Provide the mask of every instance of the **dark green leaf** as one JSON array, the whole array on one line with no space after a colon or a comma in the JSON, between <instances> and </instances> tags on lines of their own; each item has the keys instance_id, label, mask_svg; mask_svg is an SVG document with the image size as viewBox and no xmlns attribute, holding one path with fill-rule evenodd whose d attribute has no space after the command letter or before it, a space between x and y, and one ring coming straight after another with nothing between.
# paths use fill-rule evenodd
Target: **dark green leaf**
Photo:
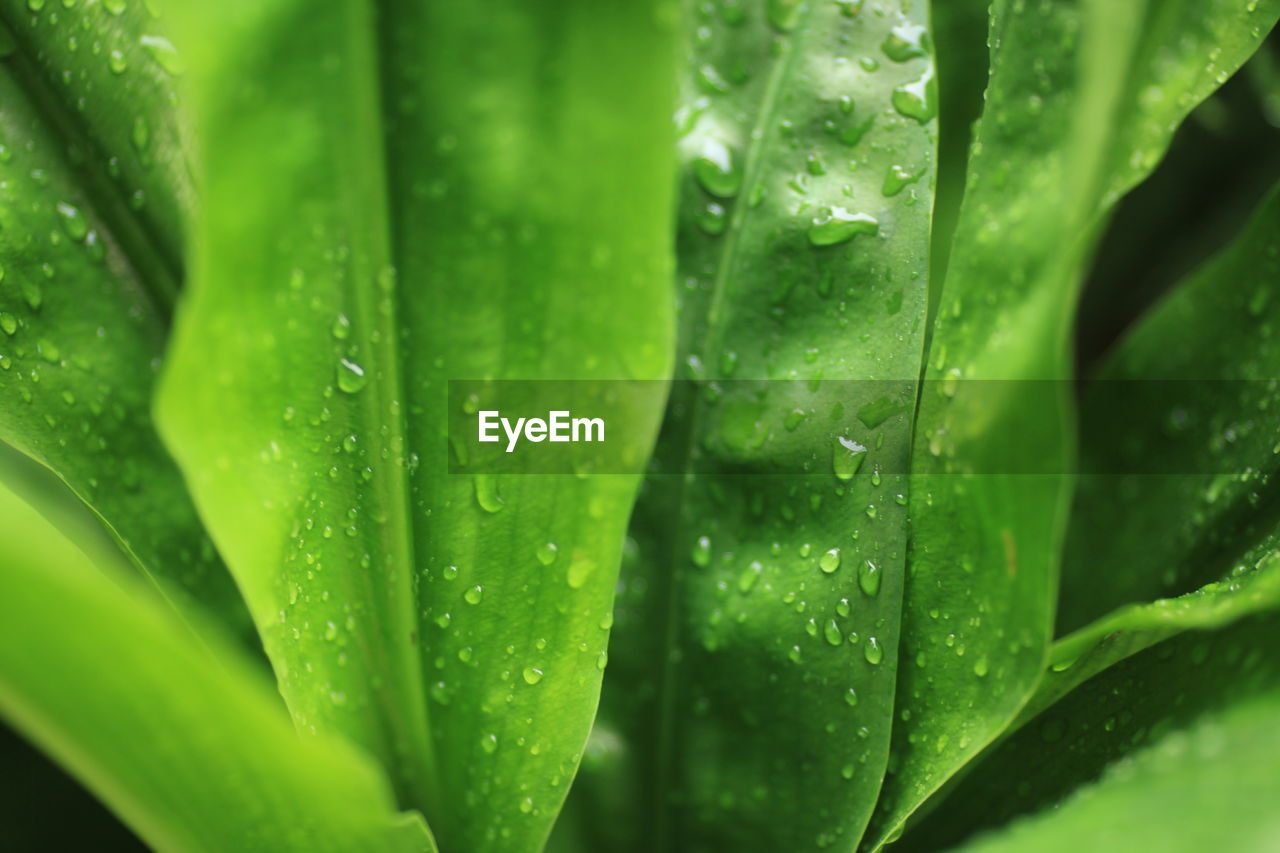
<instances>
[{"instance_id":1,"label":"dark green leaf","mask_svg":"<svg viewBox=\"0 0 1280 853\"><path fill-rule=\"evenodd\" d=\"M924 5L871 2L799 4L783 2L700 7L693 15L680 121L682 160L678 285L682 338L679 376L702 382L678 385L657 454L660 471L647 486L634 528L638 542L618 611L610 682L581 783L587 834L595 847L794 850L854 846L869 816L887 756L906 532L905 487L912 389L920 368L928 276L928 227L933 185L936 99Z\"/></svg>"},{"instance_id":2,"label":"dark green leaf","mask_svg":"<svg viewBox=\"0 0 1280 853\"><path fill-rule=\"evenodd\" d=\"M1092 474L1082 479L1066 555L1059 625L1073 631L1106 610L1130 602L1176 594L1222 577L1235 560L1280 526L1280 503L1272 483L1280 467L1272 424L1276 377L1280 375L1280 343L1272 336L1280 320L1280 192L1272 192L1236 243L1178 289L1128 334L1099 373L1099 380L1083 398L1083 461Z\"/></svg>"},{"instance_id":3,"label":"dark green leaf","mask_svg":"<svg viewBox=\"0 0 1280 853\"><path fill-rule=\"evenodd\" d=\"M229 578L200 527L177 471L159 444L149 416L152 381L164 345L177 271L172 262L176 244L177 211L184 192L168 78L141 41L158 23L137 4L126 15L110 15L103 4L63 5L0 3L0 294L0 439L51 469L101 518L131 557L187 610L200 603L238 623L244 614ZM135 145L128 134L135 123L148 127L146 145ZM129 199L145 199L139 210Z\"/></svg>"},{"instance_id":4,"label":"dark green leaf","mask_svg":"<svg viewBox=\"0 0 1280 853\"><path fill-rule=\"evenodd\" d=\"M1152 169L1181 119L1246 59L1275 21L1280 4L1215 2L997 2L992 7L992 72L929 358L913 455L912 553L905 597L902 655L892 767L878 811L873 843L893 837L909 814L1013 719L1040 677L1049 641L1060 545L1070 496L1070 478L1051 474L1072 470L1072 435L1068 380L1071 369L1068 334L1081 274L1101 222L1116 200ZM1008 380L1006 394L990 394L990 383L965 380Z\"/></svg>"}]
</instances>

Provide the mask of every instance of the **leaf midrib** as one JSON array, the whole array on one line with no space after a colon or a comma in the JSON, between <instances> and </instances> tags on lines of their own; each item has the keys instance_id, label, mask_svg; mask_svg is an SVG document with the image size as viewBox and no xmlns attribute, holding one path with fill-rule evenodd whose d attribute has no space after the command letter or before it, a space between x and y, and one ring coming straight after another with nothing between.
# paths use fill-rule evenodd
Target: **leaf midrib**
<instances>
[{"instance_id":1,"label":"leaf midrib","mask_svg":"<svg viewBox=\"0 0 1280 853\"><path fill-rule=\"evenodd\" d=\"M665 604L662 610L662 660L659 686L656 771L653 780L652 800L655 811L653 836L658 850L670 847L671 822L666 793L673 768L675 654L678 644L678 610L680 601L681 573L671 568ZM801 34L806 32L814 4L807 4L795 29L780 41L782 55L776 58L766 82L756 121L749 133L741 187L743 196L750 193L762 176L765 147L772 139L780 91L792 70ZM720 346L727 295L744 224L752 210L741 195L734 201L723 245L717 263L706 314L704 344L700 347L703 364L716 364L707 357ZM678 458L683 469L670 511L676 517L675 532L669 541L667 566L676 567L684 531L683 510L693 451L705 408L701 395L695 394L693 405L681 435Z\"/></svg>"}]
</instances>

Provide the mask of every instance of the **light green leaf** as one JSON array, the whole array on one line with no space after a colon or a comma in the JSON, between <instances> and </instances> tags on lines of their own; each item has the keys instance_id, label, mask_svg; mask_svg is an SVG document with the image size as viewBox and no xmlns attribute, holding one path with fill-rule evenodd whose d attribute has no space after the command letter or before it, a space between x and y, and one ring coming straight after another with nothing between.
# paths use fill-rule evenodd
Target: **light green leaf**
<instances>
[{"instance_id":1,"label":"light green leaf","mask_svg":"<svg viewBox=\"0 0 1280 853\"><path fill-rule=\"evenodd\" d=\"M1069 498L1072 466L1069 333L1082 270L1108 209L1158 162L1173 131L1187 112L1244 62L1276 20L1279 3L1181 2L997 2L992 7L990 85L970 162L967 189L932 342L916 432L912 502L912 555L905 596L902 655L892 767L878 810L872 847L894 836L917 806L1003 729L1024 703L1040 677L1048 647L1059 555Z\"/></svg>"},{"instance_id":2,"label":"light green leaf","mask_svg":"<svg viewBox=\"0 0 1280 853\"><path fill-rule=\"evenodd\" d=\"M638 550L624 578L606 693L580 789L588 837L595 848L787 850L854 846L870 813L887 758L906 533L905 489L913 389L922 358L937 109L925 5L869 2L705 6L691 12L679 123L682 161L678 281L682 345L678 384L634 528Z\"/></svg>"},{"instance_id":3,"label":"light green leaf","mask_svg":"<svg viewBox=\"0 0 1280 853\"><path fill-rule=\"evenodd\" d=\"M185 610L210 609L241 625L245 615L229 577L199 525L176 468L161 447L149 418L152 381L166 339L169 308L179 272L175 265L177 212L185 190L169 81L140 40L157 24L140 6L123 16L110 15L101 3L61 6L4 2L0 12L0 440L54 471L102 520L128 554ZM149 127L145 147L130 142L129 130L136 121ZM68 44L84 46L73 63ZM116 74L117 53L130 65Z\"/></svg>"},{"instance_id":4,"label":"light green leaf","mask_svg":"<svg viewBox=\"0 0 1280 853\"><path fill-rule=\"evenodd\" d=\"M1268 851L1280 843L1280 826L1273 805L1280 793L1275 767L1280 760L1280 730L1275 723L1280 710L1280 692L1274 691L1200 720L1186 729L1173 731L1152 746L1114 765L1097 784L1082 790L1057 806L961 849L968 851L1055 851L1145 849L1197 851L1215 847L1241 851Z\"/></svg>"},{"instance_id":5,"label":"light green leaf","mask_svg":"<svg viewBox=\"0 0 1280 853\"><path fill-rule=\"evenodd\" d=\"M4 544L0 577L0 714L70 770L157 851L173 851L435 851L419 815L397 813L386 780L365 757L338 740L297 736L270 686L240 652L210 628L197 640L185 623L129 579L107 576L13 493L0 486L0 539Z\"/></svg>"},{"instance_id":6,"label":"light green leaf","mask_svg":"<svg viewBox=\"0 0 1280 853\"><path fill-rule=\"evenodd\" d=\"M447 380L664 380L670 371L671 82L664 72L672 45L670 20L659 4L566 0L551 6L511 2L474 8L448 3L333 3L321 14L302 0L235 0L210 8L172 8L187 59L190 102L202 143L196 173L204 194L194 230L190 299L184 307L159 405L165 434L189 477L203 515L245 592L294 717L304 728L344 732L387 765L403 802L421 807L447 850L535 849L543 842L576 770L597 701L623 534L638 477L621 475L467 476L449 472ZM658 381L618 415L649 440L655 432L666 386Z\"/></svg>"}]
</instances>

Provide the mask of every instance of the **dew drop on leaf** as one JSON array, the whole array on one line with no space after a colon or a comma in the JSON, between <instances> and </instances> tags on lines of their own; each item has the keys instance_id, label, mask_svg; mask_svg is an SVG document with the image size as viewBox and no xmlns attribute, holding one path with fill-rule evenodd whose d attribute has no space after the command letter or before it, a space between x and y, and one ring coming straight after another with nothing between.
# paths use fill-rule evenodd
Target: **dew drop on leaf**
<instances>
[{"instance_id":1,"label":"dew drop on leaf","mask_svg":"<svg viewBox=\"0 0 1280 853\"><path fill-rule=\"evenodd\" d=\"M65 202L59 202L56 207L62 223L63 228L70 238L78 242L84 240L88 232L88 224L82 212L75 206Z\"/></svg>"},{"instance_id":2,"label":"dew drop on leaf","mask_svg":"<svg viewBox=\"0 0 1280 853\"><path fill-rule=\"evenodd\" d=\"M714 196L725 199L734 197L741 190L742 174L733 149L718 139L707 139L703 144L692 164L692 170L695 177L704 190Z\"/></svg>"},{"instance_id":3,"label":"dew drop on leaf","mask_svg":"<svg viewBox=\"0 0 1280 853\"><path fill-rule=\"evenodd\" d=\"M179 53L168 39L162 36L154 35L143 35L140 39L141 46L159 66L168 73L175 76L182 74L184 69Z\"/></svg>"},{"instance_id":4,"label":"dew drop on leaf","mask_svg":"<svg viewBox=\"0 0 1280 853\"><path fill-rule=\"evenodd\" d=\"M364 368L358 364L346 358L340 358L336 372L336 379L339 389L348 394L359 392L367 383L367 378Z\"/></svg>"},{"instance_id":5,"label":"dew drop on leaf","mask_svg":"<svg viewBox=\"0 0 1280 853\"><path fill-rule=\"evenodd\" d=\"M558 553L558 548L556 544L552 542L547 542L537 548L535 554L539 563L544 566L549 566L555 561Z\"/></svg>"},{"instance_id":6,"label":"dew drop on leaf","mask_svg":"<svg viewBox=\"0 0 1280 853\"><path fill-rule=\"evenodd\" d=\"M937 110L937 99L931 70L917 80L899 87L893 91L891 99L894 109L902 116L913 119L922 124L929 122L935 117Z\"/></svg>"},{"instance_id":7,"label":"dew drop on leaf","mask_svg":"<svg viewBox=\"0 0 1280 853\"><path fill-rule=\"evenodd\" d=\"M803 0L768 0L767 7L767 17L771 25L782 33L790 32L798 25L803 8Z\"/></svg>"},{"instance_id":8,"label":"dew drop on leaf","mask_svg":"<svg viewBox=\"0 0 1280 853\"><path fill-rule=\"evenodd\" d=\"M543 672L540 668L534 667L525 667L522 674L524 682L530 685L536 685L543 679Z\"/></svg>"},{"instance_id":9,"label":"dew drop on leaf","mask_svg":"<svg viewBox=\"0 0 1280 853\"><path fill-rule=\"evenodd\" d=\"M820 556L819 561L819 566L822 572L829 574L833 573L838 570L841 563L841 557L839 548L832 548Z\"/></svg>"},{"instance_id":10,"label":"dew drop on leaf","mask_svg":"<svg viewBox=\"0 0 1280 853\"><path fill-rule=\"evenodd\" d=\"M863 592L869 596L873 597L877 595L880 587L881 575L879 567L872 560L865 560L859 569L858 577L859 585Z\"/></svg>"},{"instance_id":11,"label":"dew drop on leaf","mask_svg":"<svg viewBox=\"0 0 1280 853\"><path fill-rule=\"evenodd\" d=\"M890 60L900 63L927 56L929 44L926 27L919 25L905 24L894 28L881 45L881 49Z\"/></svg>"},{"instance_id":12,"label":"dew drop on leaf","mask_svg":"<svg viewBox=\"0 0 1280 853\"><path fill-rule=\"evenodd\" d=\"M711 542L708 536L701 536L696 541L691 552L691 559L694 564L700 567L704 567L709 564L711 555Z\"/></svg>"},{"instance_id":13,"label":"dew drop on leaf","mask_svg":"<svg viewBox=\"0 0 1280 853\"><path fill-rule=\"evenodd\" d=\"M840 481L847 481L853 478L861 468L867 452L866 447L851 439L844 437L837 437L833 450L833 472Z\"/></svg>"},{"instance_id":14,"label":"dew drop on leaf","mask_svg":"<svg viewBox=\"0 0 1280 853\"><path fill-rule=\"evenodd\" d=\"M836 245L847 241L858 235L876 235L879 230L879 222L873 217L864 213L853 213L841 207L831 207L827 213L815 219L808 230L808 237L812 246L821 247Z\"/></svg>"}]
</instances>

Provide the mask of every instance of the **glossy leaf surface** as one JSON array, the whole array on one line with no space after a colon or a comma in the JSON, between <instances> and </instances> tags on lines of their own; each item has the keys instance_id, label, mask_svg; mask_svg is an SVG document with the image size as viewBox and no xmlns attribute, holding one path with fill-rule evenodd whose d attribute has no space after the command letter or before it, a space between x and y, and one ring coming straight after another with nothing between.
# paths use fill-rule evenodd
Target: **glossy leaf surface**
<instances>
[{"instance_id":1,"label":"glossy leaf surface","mask_svg":"<svg viewBox=\"0 0 1280 853\"><path fill-rule=\"evenodd\" d=\"M633 528L638 547L626 574L611 654L614 665L582 790L594 843L653 849L807 849L854 846L876 796L887 754L906 532L905 489L912 385L919 371L927 296L929 219L934 173L936 95L925 6L870 2L735 4L692 12L679 122L682 163L679 233L680 379L657 452L659 473L647 485Z\"/></svg>"},{"instance_id":2,"label":"glossy leaf surface","mask_svg":"<svg viewBox=\"0 0 1280 853\"><path fill-rule=\"evenodd\" d=\"M54 471L105 523L132 558L186 610L202 605L241 625L243 611L229 577L199 525L175 466L161 447L150 420L150 393L164 342L177 276L178 229L185 185L168 73L150 56L146 44L158 22L137 3L127 15L112 15L100 4L73 6L15 3L0 4L0 439ZM146 125L146 135L130 136L134 121Z\"/></svg>"},{"instance_id":3,"label":"glossy leaf surface","mask_svg":"<svg viewBox=\"0 0 1280 853\"><path fill-rule=\"evenodd\" d=\"M1247 58L1276 19L1276 4L1113 3L996 3L992 7L990 83L970 162L968 182L931 347L913 453L912 548L905 598L898 713L910 717L895 729L892 768L878 811L873 844L894 835L911 812L1015 715L1039 679L1049 641L1059 556L1072 483L1060 473L1071 470L1073 435L1068 384L1071 368L1068 335L1083 266L1106 211L1157 163L1179 121ZM994 402L990 393L965 394L966 380L1004 380L1009 394Z\"/></svg>"},{"instance_id":4,"label":"glossy leaf surface","mask_svg":"<svg viewBox=\"0 0 1280 853\"><path fill-rule=\"evenodd\" d=\"M1280 320L1280 195L1273 191L1236 242L1173 293L1133 328L1108 360L1083 402L1083 453L1091 474L1082 480L1067 551L1059 625L1073 631L1105 609L1149 598L1174 595L1221 577L1233 561L1275 530L1280 518L1273 482L1280 464L1272 422L1276 379L1280 374L1280 347L1272 336ZM1170 517L1184 520L1171 531L1165 524Z\"/></svg>"},{"instance_id":5,"label":"glossy leaf surface","mask_svg":"<svg viewBox=\"0 0 1280 853\"><path fill-rule=\"evenodd\" d=\"M193 484L202 511L248 598L294 718L303 728L343 732L389 766L402 801L422 808L446 849L536 849L545 838L573 777L597 702L620 549L637 477L451 474L447 380L663 380L670 370L670 81L661 71L672 42L671 23L654 4L559 3L555 10L513 2L482 9L451 4L337 3L320 15L307 2L246 2L179 11L195 126L203 141L197 174L204 193L194 232L191 286L160 404L165 433ZM664 387L654 382L648 396L620 415L653 436Z\"/></svg>"}]
</instances>

